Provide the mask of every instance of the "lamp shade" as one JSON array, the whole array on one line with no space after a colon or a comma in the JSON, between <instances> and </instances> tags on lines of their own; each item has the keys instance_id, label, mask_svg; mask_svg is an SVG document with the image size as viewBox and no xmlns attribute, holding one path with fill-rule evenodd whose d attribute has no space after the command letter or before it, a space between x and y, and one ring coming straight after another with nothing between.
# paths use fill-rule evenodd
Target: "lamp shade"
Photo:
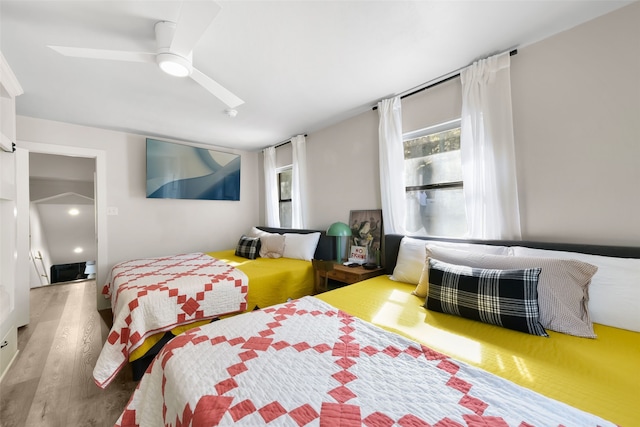
<instances>
[{"instance_id":1,"label":"lamp shade","mask_svg":"<svg viewBox=\"0 0 640 427\"><path fill-rule=\"evenodd\" d=\"M327 230L326 234L329 236L336 236L336 248L337 256L336 260L338 263L342 262L342 250L343 246L342 239L344 237L351 236L352 234L350 227L346 224L341 222L336 222L331 225Z\"/></svg>"},{"instance_id":2,"label":"lamp shade","mask_svg":"<svg viewBox=\"0 0 640 427\"><path fill-rule=\"evenodd\" d=\"M335 222L328 228L326 234L329 236L351 236L352 234L350 227L346 224L342 222Z\"/></svg>"}]
</instances>

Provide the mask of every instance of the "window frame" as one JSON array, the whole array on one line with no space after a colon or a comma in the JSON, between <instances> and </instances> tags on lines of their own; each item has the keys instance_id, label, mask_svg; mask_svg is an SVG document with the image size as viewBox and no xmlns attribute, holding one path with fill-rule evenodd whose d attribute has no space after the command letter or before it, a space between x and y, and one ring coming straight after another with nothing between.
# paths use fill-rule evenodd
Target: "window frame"
<instances>
[{"instance_id":1,"label":"window frame","mask_svg":"<svg viewBox=\"0 0 640 427\"><path fill-rule=\"evenodd\" d=\"M292 164L276 168L276 172L278 184L278 205L279 219L281 226L290 227L291 223L290 222L291 218L288 218L288 222L284 216L282 216L283 212L283 205L288 203L292 207L292 198L284 199L282 196L281 174L284 172L291 171L291 179L293 179L292 173L293 167Z\"/></svg>"},{"instance_id":2,"label":"window frame","mask_svg":"<svg viewBox=\"0 0 640 427\"><path fill-rule=\"evenodd\" d=\"M445 204L438 203L437 205L425 204L423 213L423 204L414 200L417 194L422 192L434 195L444 191L449 195L449 191L464 192L464 184L462 176L456 174L440 176L440 182L416 185L424 181L422 179L416 180L410 177L415 165L414 161L421 158L425 159L446 153L459 153L461 148L440 145L440 150L434 149L421 150L420 146L427 141L409 145L404 145L412 140L443 132L461 130L461 118L459 118L402 134L403 150L403 159L406 168L411 165L404 174L404 195L407 205L407 218L405 218L405 228L413 230L413 235L423 236L436 236L454 238L463 238L466 232L461 227L468 227L468 219L455 214L446 216L446 210L448 195L443 200L437 195L435 200L442 200ZM418 209L416 203L420 203L419 212L412 209ZM441 145L447 138L439 141ZM455 181L446 181L446 179L455 179ZM429 152L430 154L420 154Z\"/></svg>"},{"instance_id":3,"label":"window frame","mask_svg":"<svg viewBox=\"0 0 640 427\"><path fill-rule=\"evenodd\" d=\"M281 167L276 169L276 173L278 182L278 202L291 202L293 198L283 199L282 197L281 173L288 171L292 171L293 168L291 164L287 166Z\"/></svg>"},{"instance_id":4,"label":"window frame","mask_svg":"<svg viewBox=\"0 0 640 427\"><path fill-rule=\"evenodd\" d=\"M408 140L415 139L421 137L454 129L461 127L461 118L456 119L445 122L417 130L405 133L402 135L403 149L404 151L404 143ZM458 188L463 189L463 180L458 181L451 181L442 183L426 184L415 186L404 186L405 190L405 194L412 191L417 191L441 189L454 188Z\"/></svg>"}]
</instances>

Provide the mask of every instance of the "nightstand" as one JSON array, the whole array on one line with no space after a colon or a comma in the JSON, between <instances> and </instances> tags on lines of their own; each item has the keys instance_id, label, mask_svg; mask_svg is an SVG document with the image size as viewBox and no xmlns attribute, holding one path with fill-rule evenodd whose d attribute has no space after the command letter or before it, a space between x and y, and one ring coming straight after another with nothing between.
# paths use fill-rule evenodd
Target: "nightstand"
<instances>
[{"instance_id":1,"label":"nightstand","mask_svg":"<svg viewBox=\"0 0 640 427\"><path fill-rule=\"evenodd\" d=\"M342 264L334 263L333 270L327 271L317 271L322 279L327 276L329 280L335 281L347 285L378 276L383 275L385 271L384 267L380 267L370 270L368 270L361 266L357 267L348 267Z\"/></svg>"}]
</instances>

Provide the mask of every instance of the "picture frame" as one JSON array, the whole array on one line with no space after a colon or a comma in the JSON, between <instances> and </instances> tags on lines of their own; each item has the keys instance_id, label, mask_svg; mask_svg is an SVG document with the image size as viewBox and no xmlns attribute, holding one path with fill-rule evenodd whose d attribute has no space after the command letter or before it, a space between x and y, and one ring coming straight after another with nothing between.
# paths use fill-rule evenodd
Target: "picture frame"
<instances>
[{"instance_id":1,"label":"picture frame","mask_svg":"<svg viewBox=\"0 0 640 427\"><path fill-rule=\"evenodd\" d=\"M377 209L373 210L350 210L349 223L352 234L349 241L349 253L351 252L351 248L356 246L365 247L367 255L367 263L373 263L380 266L381 264L382 239L384 235L383 230L382 210Z\"/></svg>"},{"instance_id":2,"label":"picture frame","mask_svg":"<svg viewBox=\"0 0 640 427\"><path fill-rule=\"evenodd\" d=\"M240 201L240 176L241 156L238 154L148 138L146 142L146 198L183 199L219 200Z\"/></svg>"}]
</instances>

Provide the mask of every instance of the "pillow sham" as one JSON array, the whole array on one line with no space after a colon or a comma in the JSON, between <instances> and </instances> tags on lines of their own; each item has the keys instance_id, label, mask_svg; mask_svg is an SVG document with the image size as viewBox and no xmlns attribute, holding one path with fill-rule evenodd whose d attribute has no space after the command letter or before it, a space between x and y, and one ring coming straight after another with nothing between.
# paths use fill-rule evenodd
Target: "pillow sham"
<instances>
[{"instance_id":1,"label":"pillow sham","mask_svg":"<svg viewBox=\"0 0 640 427\"><path fill-rule=\"evenodd\" d=\"M306 234L290 233L285 233L285 243L283 257L310 261L314 256L320 236L320 232L315 232Z\"/></svg>"},{"instance_id":2,"label":"pillow sham","mask_svg":"<svg viewBox=\"0 0 640 427\"><path fill-rule=\"evenodd\" d=\"M549 258L506 256L476 253L432 246L427 246L427 255L431 258L435 258L443 262L480 268L499 269L512 269L541 268L538 284L538 300L540 316L540 322L544 328L581 337L596 338L588 310L588 302L589 298L588 289L591 279L597 270L596 266L576 260L561 260Z\"/></svg>"},{"instance_id":3,"label":"pillow sham","mask_svg":"<svg viewBox=\"0 0 640 427\"><path fill-rule=\"evenodd\" d=\"M260 256L264 258L280 258L283 256L285 245L285 236L277 233L266 233L259 237L261 242Z\"/></svg>"},{"instance_id":4,"label":"pillow sham","mask_svg":"<svg viewBox=\"0 0 640 427\"><path fill-rule=\"evenodd\" d=\"M558 259L574 259L592 264L599 268L592 278L589 288L589 296L588 309L593 322L614 327L640 332L640 263L640 259L622 258L562 251L546 250L522 247L514 247L514 254L518 256L543 257Z\"/></svg>"},{"instance_id":5,"label":"pillow sham","mask_svg":"<svg viewBox=\"0 0 640 427\"><path fill-rule=\"evenodd\" d=\"M279 258L283 256L285 239L284 236L278 233L272 233L264 231L254 226L249 233L249 236L254 237L259 237L261 241L260 257L267 258Z\"/></svg>"},{"instance_id":6,"label":"pillow sham","mask_svg":"<svg viewBox=\"0 0 640 427\"><path fill-rule=\"evenodd\" d=\"M251 237L244 235L242 235L238 243L236 248L235 255L238 256L250 259L256 259L259 254L261 243L260 238L256 237Z\"/></svg>"},{"instance_id":7,"label":"pillow sham","mask_svg":"<svg viewBox=\"0 0 640 427\"><path fill-rule=\"evenodd\" d=\"M537 295L538 278L541 272L540 268L513 270L483 269L451 264L431 258L428 262L429 268L429 291L424 307L428 309L483 322L534 335L549 337L540 323Z\"/></svg>"},{"instance_id":8,"label":"pillow sham","mask_svg":"<svg viewBox=\"0 0 640 427\"><path fill-rule=\"evenodd\" d=\"M419 283L423 268L425 264L425 249L426 245L432 245L440 247L447 247L468 250L468 251L493 254L506 255L510 255L510 248L503 246L498 246L468 243L462 242L449 242L418 239L405 236L401 240L397 258L396 265L390 278L395 281L399 281L416 285Z\"/></svg>"}]
</instances>

